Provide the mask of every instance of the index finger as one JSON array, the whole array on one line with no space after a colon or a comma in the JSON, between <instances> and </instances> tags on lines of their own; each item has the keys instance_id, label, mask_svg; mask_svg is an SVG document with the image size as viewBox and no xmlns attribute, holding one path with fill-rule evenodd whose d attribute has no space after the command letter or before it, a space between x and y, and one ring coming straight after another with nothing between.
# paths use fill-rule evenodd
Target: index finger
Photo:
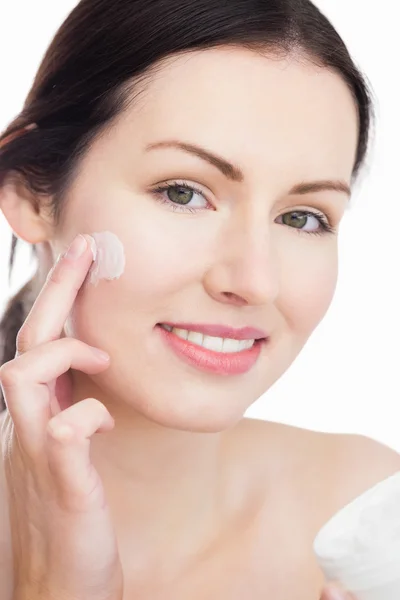
<instances>
[{"instance_id":1,"label":"index finger","mask_svg":"<svg viewBox=\"0 0 400 600\"><path fill-rule=\"evenodd\" d=\"M21 354L40 344L59 338L77 295L86 277L94 259L92 248L95 248L95 241L88 235L78 235L64 254L60 256L50 272L45 283L38 296L17 337L17 352Z\"/></svg>"}]
</instances>

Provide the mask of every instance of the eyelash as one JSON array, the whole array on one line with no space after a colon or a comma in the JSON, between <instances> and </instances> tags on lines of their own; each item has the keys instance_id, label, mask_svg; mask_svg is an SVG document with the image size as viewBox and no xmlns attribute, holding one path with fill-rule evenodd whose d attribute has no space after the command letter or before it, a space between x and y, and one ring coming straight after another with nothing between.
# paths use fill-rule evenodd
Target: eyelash
<instances>
[{"instance_id":1,"label":"eyelash","mask_svg":"<svg viewBox=\"0 0 400 600\"><path fill-rule=\"evenodd\" d=\"M186 205L182 205L173 202L161 195L165 192L171 189L182 188L186 190L200 194L207 202L211 206L201 189L192 184L190 185L186 182L174 181L174 182L163 184L152 190L159 202L166 205L171 209L176 212L192 213L193 214L203 210L209 210L209 208L192 208ZM306 231L306 230L293 227L299 234L314 235L320 236L326 234L336 234L336 229L329 222L328 218L320 211L301 210L297 209L283 214L299 213L303 216L316 218L322 228L315 231Z\"/></svg>"},{"instance_id":2,"label":"eyelash","mask_svg":"<svg viewBox=\"0 0 400 600\"><path fill-rule=\"evenodd\" d=\"M312 235L321 236L327 234L334 234L337 232L336 228L332 226L325 215L321 212L316 210L314 211L296 209L283 214L299 213L304 217L314 217L319 223L322 228L315 231L308 231L303 229L292 227L297 233L305 235Z\"/></svg>"},{"instance_id":3,"label":"eyelash","mask_svg":"<svg viewBox=\"0 0 400 600\"><path fill-rule=\"evenodd\" d=\"M208 209L197 209L190 207L186 205L182 205L173 202L166 198L161 195L162 193L171 189L179 188L198 193L205 199L210 206L211 206L202 190L194 185L190 185L186 182L175 181L175 182L163 184L152 191L156 194L160 195L157 199L162 203L167 205L173 210L179 212L185 212L196 213L202 210L210 210Z\"/></svg>"}]
</instances>

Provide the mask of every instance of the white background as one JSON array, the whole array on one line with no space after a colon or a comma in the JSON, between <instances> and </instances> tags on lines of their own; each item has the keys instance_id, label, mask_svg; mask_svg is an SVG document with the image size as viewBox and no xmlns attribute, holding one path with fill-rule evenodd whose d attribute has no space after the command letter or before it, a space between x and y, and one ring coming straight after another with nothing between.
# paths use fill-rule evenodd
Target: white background
<instances>
[{"instance_id":1,"label":"white background","mask_svg":"<svg viewBox=\"0 0 400 600\"><path fill-rule=\"evenodd\" d=\"M345 40L353 56L372 84L377 101L377 132L370 164L343 224L340 239L341 270L336 297L328 314L294 365L283 378L250 409L249 416L283 422L311 429L338 432L356 432L375 438L400 451L398 378L399 368L398 362L400 289L398 284L400 251L399 226L398 142L400 138L400 122L398 98L398 38L396 12L397 3L392 0L381 0L378 4L361 0L317 0L317 4L331 19ZM0 4L0 131L19 112L44 52L56 30L77 2L73 0L34 0L15 0ZM11 293L16 291L34 272L35 262L30 262L30 247L21 243L11 287L8 286L7 269L11 232L0 211L0 311Z\"/></svg>"}]
</instances>

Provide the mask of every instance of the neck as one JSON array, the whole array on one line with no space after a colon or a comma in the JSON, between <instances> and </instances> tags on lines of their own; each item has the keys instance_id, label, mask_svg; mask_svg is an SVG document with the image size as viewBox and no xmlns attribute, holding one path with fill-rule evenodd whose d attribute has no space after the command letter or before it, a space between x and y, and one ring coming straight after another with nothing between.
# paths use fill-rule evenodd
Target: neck
<instances>
[{"instance_id":1,"label":"neck","mask_svg":"<svg viewBox=\"0 0 400 600\"><path fill-rule=\"evenodd\" d=\"M115 521L120 545L126 544L132 557L132 539L137 543L138 559L148 562L148 557L157 554L170 556L172 549L179 548L182 557L191 555L197 549L205 548L212 540L221 524L221 513L225 500L225 494L222 489L223 473L223 434L197 433L169 429L148 420L125 404L110 402L93 389L93 384L81 372L73 372L73 403L87 397L96 397L106 405L115 420L115 426L112 432L93 436L91 444L92 461L101 476Z\"/></svg>"}]
</instances>

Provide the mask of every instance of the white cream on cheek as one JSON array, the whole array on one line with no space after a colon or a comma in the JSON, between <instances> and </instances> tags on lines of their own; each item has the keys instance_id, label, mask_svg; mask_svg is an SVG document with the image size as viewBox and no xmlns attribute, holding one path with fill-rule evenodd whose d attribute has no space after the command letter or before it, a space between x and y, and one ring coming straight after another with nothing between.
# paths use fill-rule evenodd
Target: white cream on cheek
<instances>
[{"instance_id":1,"label":"white cream on cheek","mask_svg":"<svg viewBox=\"0 0 400 600\"><path fill-rule=\"evenodd\" d=\"M101 279L112 280L120 278L124 271L126 262L123 244L116 235L108 231L98 232L88 234L94 239L91 244L94 260L88 275L88 281L96 287Z\"/></svg>"}]
</instances>

